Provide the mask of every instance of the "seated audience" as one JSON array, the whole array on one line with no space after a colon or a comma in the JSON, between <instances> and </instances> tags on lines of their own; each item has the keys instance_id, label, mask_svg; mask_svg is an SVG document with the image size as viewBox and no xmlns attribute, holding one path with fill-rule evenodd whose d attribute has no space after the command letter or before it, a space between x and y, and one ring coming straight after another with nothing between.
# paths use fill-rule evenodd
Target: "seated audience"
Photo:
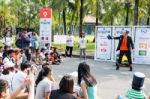
<instances>
[{"instance_id":1,"label":"seated audience","mask_svg":"<svg viewBox=\"0 0 150 99\"><path fill-rule=\"evenodd\" d=\"M49 67L45 66L44 66L40 72L37 78L36 83L37 88L36 89L36 94L35 99L49 99L49 97L51 93L52 88L54 83L54 80L51 69Z\"/></svg>"},{"instance_id":2,"label":"seated audience","mask_svg":"<svg viewBox=\"0 0 150 99\"><path fill-rule=\"evenodd\" d=\"M8 52L10 49L10 47L9 46L5 46L4 49L3 55L3 59L8 56Z\"/></svg>"},{"instance_id":3,"label":"seated audience","mask_svg":"<svg viewBox=\"0 0 150 99\"><path fill-rule=\"evenodd\" d=\"M61 80L59 84L59 89L57 90L53 90L50 95L50 99L76 99L74 95L73 97L73 95L74 81L72 77L68 75L64 76Z\"/></svg>"},{"instance_id":4,"label":"seated audience","mask_svg":"<svg viewBox=\"0 0 150 99\"><path fill-rule=\"evenodd\" d=\"M13 58L14 54L14 50L10 49L7 54L8 55L4 58L3 62L4 64L8 62L12 62L15 63L15 59Z\"/></svg>"},{"instance_id":5,"label":"seated audience","mask_svg":"<svg viewBox=\"0 0 150 99\"><path fill-rule=\"evenodd\" d=\"M132 86L132 88L128 90L127 95L128 98L131 99L146 99L146 96L142 89L144 85L145 74L138 72L136 72L133 77Z\"/></svg>"},{"instance_id":6,"label":"seated audience","mask_svg":"<svg viewBox=\"0 0 150 99\"><path fill-rule=\"evenodd\" d=\"M25 79L23 83L19 86L17 90L10 94L9 85L7 81L6 80L0 79L0 99L34 99L34 90L33 92L34 88L34 77L32 76L31 75L29 79ZM29 95L21 94L20 93L24 87L25 89L25 87L29 85L29 90L30 88L29 93Z\"/></svg>"},{"instance_id":7,"label":"seated audience","mask_svg":"<svg viewBox=\"0 0 150 99\"><path fill-rule=\"evenodd\" d=\"M87 99L97 99L97 92L96 87L97 83L96 79L92 75L90 71L90 67L87 63L83 62L84 63L80 63L78 67L78 85L80 85L82 89L83 93L83 97L80 98Z\"/></svg>"},{"instance_id":8,"label":"seated audience","mask_svg":"<svg viewBox=\"0 0 150 99\"><path fill-rule=\"evenodd\" d=\"M26 63L22 63L20 69L22 70L19 71L13 76L11 84L11 89L13 93L16 89L17 91L17 89L23 82L26 78L28 74L31 69L31 65L27 62ZM26 92L27 90L27 88L24 88L22 91L22 93Z\"/></svg>"},{"instance_id":9,"label":"seated audience","mask_svg":"<svg viewBox=\"0 0 150 99\"><path fill-rule=\"evenodd\" d=\"M40 51L41 50L37 49L36 50L35 56L32 57L32 60L35 64L40 65L41 65L43 61L41 55L40 56Z\"/></svg>"},{"instance_id":10,"label":"seated audience","mask_svg":"<svg viewBox=\"0 0 150 99\"><path fill-rule=\"evenodd\" d=\"M11 82L13 77L15 73L15 69L14 68L15 64L11 62L8 62L4 64L4 69L0 77L0 79L6 80L8 83L10 88L11 85Z\"/></svg>"}]
</instances>

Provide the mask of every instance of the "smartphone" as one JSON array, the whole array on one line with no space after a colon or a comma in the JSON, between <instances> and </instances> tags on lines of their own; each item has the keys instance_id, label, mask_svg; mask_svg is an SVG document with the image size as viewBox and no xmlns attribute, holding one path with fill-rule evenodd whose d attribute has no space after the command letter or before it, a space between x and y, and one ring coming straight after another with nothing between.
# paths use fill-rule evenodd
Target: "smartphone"
<instances>
[{"instance_id":1,"label":"smartphone","mask_svg":"<svg viewBox=\"0 0 150 99\"><path fill-rule=\"evenodd\" d=\"M30 70L27 70L27 75L30 75Z\"/></svg>"}]
</instances>

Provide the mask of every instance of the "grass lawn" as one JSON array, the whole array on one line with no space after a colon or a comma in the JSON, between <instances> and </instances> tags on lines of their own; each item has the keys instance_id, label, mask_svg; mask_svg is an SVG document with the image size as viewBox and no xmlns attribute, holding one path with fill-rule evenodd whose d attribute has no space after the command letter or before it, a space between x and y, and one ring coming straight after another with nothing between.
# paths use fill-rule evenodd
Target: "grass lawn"
<instances>
[{"instance_id":1,"label":"grass lawn","mask_svg":"<svg viewBox=\"0 0 150 99\"><path fill-rule=\"evenodd\" d=\"M86 51L90 53L94 53L95 47L95 43L93 43L94 36L89 36L91 35L87 36L86 37L88 41L87 46L87 50ZM52 44L52 46L56 47L62 51L65 51L66 45L64 44ZM78 43L79 37L77 36L75 36L75 45L73 49L74 50L72 51L79 52Z\"/></svg>"}]
</instances>

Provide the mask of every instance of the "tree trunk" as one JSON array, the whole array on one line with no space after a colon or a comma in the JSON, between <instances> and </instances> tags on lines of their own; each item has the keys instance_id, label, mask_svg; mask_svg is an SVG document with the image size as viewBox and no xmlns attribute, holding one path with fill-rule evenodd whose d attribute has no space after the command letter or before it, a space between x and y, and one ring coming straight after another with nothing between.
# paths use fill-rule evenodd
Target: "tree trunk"
<instances>
[{"instance_id":1,"label":"tree trunk","mask_svg":"<svg viewBox=\"0 0 150 99\"><path fill-rule=\"evenodd\" d=\"M64 8L63 11L63 19L64 31L65 36L67 34L66 31L66 12Z\"/></svg>"},{"instance_id":2,"label":"tree trunk","mask_svg":"<svg viewBox=\"0 0 150 99\"><path fill-rule=\"evenodd\" d=\"M98 15L99 17L98 8L99 8L98 5L98 0L96 2L96 26L98 26Z\"/></svg>"},{"instance_id":3,"label":"tree trunk","mask_svg":"<svg viewBox=\"0 0 150 99\"><path fill-rule=\"evenodd\" d=\"M80 21L79 34L79 38L81 36L80 33L82 32L83 22L83 4L84 0L80 0L80 5L81 3L80 8Z\"/></svg>"},{"instance_id":4,"label":"tree trunk","mask_svg":"<svg viewBox=\"0 0 150 99\"><path fill-rule=\"evenodd\" d=\"M135 0L135 4L134 13L134 25L138 25L138 10L139 4L139 0Z\"/></svg>"},{"instance_id":5,"label":"tree trunk","mask_svg":"<svg viewBox=\"0 0 150 99\"><path fill-rule=\"evenodd\" d=\"M114 18L112 16L111 19L111 26L113 26L114 20L113 22Z\"/></svg>"},{"instance_id":6,"label":"tree trunk","mask_svg":"<svg viewBox=\"0 0 150 99\"><path fill-rule=\"evenodd\" d=\"M126 5L126 18L125 25L126 25L130 24L128 22L129 17L128 19L129 15L129 11L130 3L126 3L125 7Z\"/></svg>"},{"instance_id":7,"label":"tree trunk","mask_svg":"<svg viewBox=\"0 0 150 99\"><path fill-rule=\"evenodd\" d=\"M150 22L150 18L148 16L147 20L147 24L148 26Z\"/></svg>"}]
</instances>

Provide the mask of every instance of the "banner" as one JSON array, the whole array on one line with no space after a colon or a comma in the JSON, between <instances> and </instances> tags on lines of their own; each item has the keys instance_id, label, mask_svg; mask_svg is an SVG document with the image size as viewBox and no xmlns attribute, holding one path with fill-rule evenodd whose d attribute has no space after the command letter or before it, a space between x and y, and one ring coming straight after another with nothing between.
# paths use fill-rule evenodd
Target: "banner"
<instances>
[{"instance_id":1,"label":"banner","mask_svg":"<svg viewBox=\"0 0 150 99\"><path fill-rule=\"evenodd\" d=\"M113 36L115 37L119 37L117 36L123 35L123 34L125 30L129 31L129 34L128 35L132 37L132 27L120 26L118 27L114 27L114 31ZM116 54L113 55L113 59L116 61L119 57L119 51L116 51L118 46L119 40L115 40L114 43L114 51L112 51Z\"/></svg>"},{"instance_id":2,"label":"banner","mask_svg":"<svg viewBox=\"0 0 150 99\"><path fill-rule=\"evenodd\" d=\"M67 36L65 35L54 35L54 44L66 44L66 40Z\"/></svg>"},{"instance_id":3,"label":"banner","mask_svg":"<svg viewBox=\"0 0 150 99\"><path fill-rule=\"evenodd\" d=\"M52 26L52 9L50 8L41 8L40 11L40 46L41 48L45 46L46 43L50 43L51 46L51 40Z\"/></svg>"},{"instance_id":4,"label":"banner","mask_svg":"<svg viewBox=\"0 0 150 99\"><path fill-rule=\"evenodd\" d=\"M109 41L107 37L109 34L110 36L112 32L112 28L110 27L97 27L96 30L97 30L96 37L96 51L95 55L96 53L95 57L96 55L95 59L106 60L111 60L111 55L112 51L111 53L112 47L112 42L110 39Z\"/></svg>"},{"instance_id":5,"label":"banner","mask_svg":"<svg viewBox=\"0 0 150 99\"><path fill-rule=\"evenodd\" d=\"M144 64L150 64L150 27L135 27L135 35L136 33L135 38L135 54L134 61L135 63Z\"/></svg>"}]
</instances>

